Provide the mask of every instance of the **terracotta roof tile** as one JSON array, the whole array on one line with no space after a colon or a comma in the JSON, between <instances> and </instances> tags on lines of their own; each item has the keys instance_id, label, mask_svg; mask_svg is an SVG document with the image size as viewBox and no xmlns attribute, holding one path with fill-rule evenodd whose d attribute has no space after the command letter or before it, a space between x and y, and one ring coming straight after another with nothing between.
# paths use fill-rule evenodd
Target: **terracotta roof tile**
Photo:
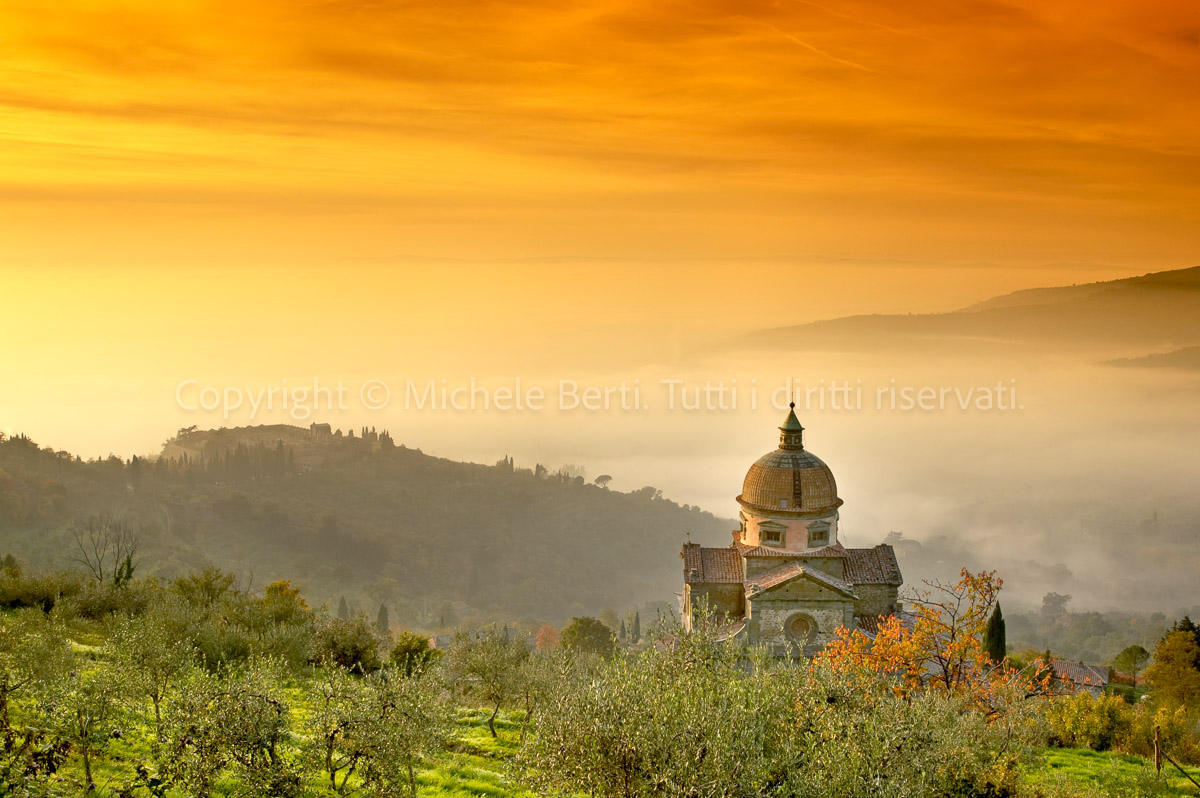
<instances>
[{"instance_id":1,"label":"terracotta roof tile","mask_svg":"<svg viewBox=\"0 0 1200 798\"><path fill-rule=\"evenodd\" d=\"M894 614L890 614L863 616L857 616L855 619L857 627L871 639L874 640L883 624L890 618L895 617L899 618L901 625L910 632L914 630L916 622L916 616L906 611L901 610Z\"/></svg>"},{"instance_id":2,"label":"terracotta roof tile","mask_svg":"<svg viewBox=\"0 0 1200 798\"><path fill-rule=\"evenodd\" d=\"M714 548L702 547L697 544L686 544L681 554L684 561L684 578L686 583L727 584L738 584L742 582L743 573L741 556L731 547L723 548Z\"/></svg>"},{"instance_id":3,"label":"terracotta roof tile","mask_svg":"<svg viewBox=\"0 0 1200 798\"><path fill-rule=\"evenodd\" d=\"M872 639L878 634L882 616L871 615L869 616L861 616L856 619L858 627Z\"/></svg>"},{"instance_id":4,"label":"terracotta roof tile","mask_svg":"<svg viewBox=\"0 0 1200 798\"><path fill-rule=\"evenodd\" d=\"M903 580L893 548L887 544L881 544L870 549L847 548L848 559L845 568L846 580L854 584L874 584L901 585Z\"/></svg>"},{"instance_id":5,"label":"terracotta roof tile","mask_svg":"<svg viewBox=\"0 0 1200 798\"><path fill-rule=\"evenodd\" d=\"M1106 667L1094 666L1056 659L1052 659L1052 666L1056 675L1065 681L1069 681L1079 686L1094 686L1099 687L1108 683L1110 676L1110 669Z\"/></svg>"},{"instance_id":6,"label":"terracotta roof tile","mask_svg":"<svg viewBox=\"0 0 1200 798\"><path fill-rule=\"evenodd\" d=\"M809 513L835 509L843 503L837 496L836 484L832 473L826 464L808 451L781 448L758 459L750 468L744 480L743 489L737 500L745 506L785 513Z\"/></svg>"},{"instance_id":7,"label":"terracotta roof tile","mask_svg":"<svg viewBox=\"0 0 1200 798\"><path fill-rule=\"evenodd\" d=\"M813 550L799 551L789 550L768 546L750 546L746 544L735 542L734 547L738 549L741 556L760 557L798 557L813 558L817 557L830 558L840 558L848 556L847 551L840 543Z\"/></svg>"}]
</instances>

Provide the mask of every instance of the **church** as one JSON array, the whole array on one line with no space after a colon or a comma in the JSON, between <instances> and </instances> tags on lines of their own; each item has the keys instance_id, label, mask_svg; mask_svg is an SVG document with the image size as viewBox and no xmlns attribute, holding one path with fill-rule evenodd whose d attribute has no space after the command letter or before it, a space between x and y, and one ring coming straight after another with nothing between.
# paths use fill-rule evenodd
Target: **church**
<instances>
[{"instance_id":1,"label":"church","mask_svg":"<svg viewBox=\"0 0 1200 798\"><path fill-rule=\"evenodd\" d=\"M727 634L752 645L765 645L778 656L811 655L833 640L838 627L859 628L873 638L881 618L899 612L898 592L903 580L893 548L885 543L871 548L844 548L838 537L839 508L842 504L830 467L803 447L803 428L794 413L794 402L780 431L779 448L758 459L748 471L738 497L740 525L727 548L709 548L688 542L682 549L684 587L681 596L684 626L689 629L703 606L727 624Z\"/></svg>"}]
</instances>

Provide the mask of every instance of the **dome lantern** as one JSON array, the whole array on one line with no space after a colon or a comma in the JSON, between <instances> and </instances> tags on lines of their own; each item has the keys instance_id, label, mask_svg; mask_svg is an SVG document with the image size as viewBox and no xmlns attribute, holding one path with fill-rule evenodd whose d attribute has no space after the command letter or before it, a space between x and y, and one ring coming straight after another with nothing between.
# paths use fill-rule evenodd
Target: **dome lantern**
<instances>
[{"instance_id":1,"label":"dome lantern","mask_svg":"<svg viewBox=\"0 0 1200 798\"><path fill-rule=\"evenodd\" d=\"M780 442L777 449L759 458L750 468L745 477L742 493L736 498L744 510L756 516L771 517L824 517L833 513L844 503L837 495L837 488L831 469L821 460L803 447L803 428L795 414L792 402L788 415L780 429Z\"/></svg>"},{"instance_id":2,"label":"dome lantern","mask_svg":"<svg viewBox=\"0 0 1200 798\"><path fill-rule=\"evenodd\" d=\"M786 451L803 451L803 435L804 429L794 412L795 402L790 402L789 407L789 413L783 425L779 428L781 432L779 449Z\"/></svg>"}]
</instances>

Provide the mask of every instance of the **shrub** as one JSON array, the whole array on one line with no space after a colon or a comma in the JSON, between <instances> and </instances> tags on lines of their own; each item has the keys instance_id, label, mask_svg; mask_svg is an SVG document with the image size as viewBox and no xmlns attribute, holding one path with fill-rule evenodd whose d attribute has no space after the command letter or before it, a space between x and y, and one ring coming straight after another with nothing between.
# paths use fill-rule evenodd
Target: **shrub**
<instances>
[{"instance_id":1,"label":"shrub","mask_svg":"<svg viewBox=\"0 0 1200 798\"><path fill-rule=\"evenodd\" d=\"M407 676L422 672L432 663L442 656L444 652L432 648L428 639L405 629L399 636L395 644L390 651L390 660L395 665Z\"/></svg>"},{"instance_id":2,"label":"shrub","mask_svg":"<svg viewBox=\"0 0 1200 798\"><path fill-rule=\"evenodd\" d=\"M194 643L201 660L205 667L214 672L220 668L235 665L249 659L254 652L255 642L251 632L242 625L223 622L219 619L213 619L200 625L195 634Z\"/></svg>"},{"instance_id":3,"label":"shrub","mask_svg":"<svg viewBox=\"0 0 1200 798\"><path fill-rule=\"evenodd\" d=\"M287 580L279 580L264 588L264 596L261 601L263 609L270 620L276 623L291 624L303 623L307 620L311 613L308 603L301 595L299 589L293 588Z\"/></svg>"},{"instance_id":4,"label":"shrub","mask_svg":"<svg viewBox=\"0 0 1200 798\"><path fill-rule=\"evenodd\" d=\"M83 588L82 580L78 576L66 574L26 574L17 569L6 568L0 571L0 609L37 608L48 614L62 599L76 596Z\"/></svg>"},{"instance_id":5,"label":"shrub","mask_svg":"<svg viewBox=\"0 0 1200 798\"><path fill-rule=\"evenodd\" d=\"M1093 697L1090 693L1082 692L1074 695L1053 699L1046 705L1045 716L1050 728L1050 743L1064 747L1083 748L1099 751L1113 750L1152 759L1154 752L1154 729L1158 726L1163 750L1180 763L1200 764L1200 717L1181 706L1157 706L1148 700L1131 706L1118 696Z\"/></svg>"},{"instance_id":6,"label":"shrub","mask_svg":"<svg viewBox=\"0 0 1200 798\"><path fill-rule=\"evenodd\" d=\"M595 618L587 617L575 617L563 629L560 636L561 645L569 651L596 654L607 657L612 655L616 649L615 637L611 629Z\"/></svg>"},{"instance_id":7,"label":"shrub","mask_svg":"<svg viewBox=\"0 0 1200 798\"><path fill-rule=\"evenodd\" d=\"M1062 747L1087 748L1098 751L1106 751L1128 738L1133 719L1133 710L1120 696L1094 697L1090 692L1084 691L1074 695L1055 698L1049 702L1045 714L1051 730L1051 743Z\"/></svg>"},{"instance_id":8,"label":"shrub","mask_svg":"<svg viewBox=\"0 0 1200 798\"><path fill-rule=\"evenodd\" d=\"M69 615L90 620L104 620L115 614L135 616L140 615L162 594L156 580L135 580L123 582L118 586L108 582L89 581L84 583L79 591L63 599L63 611Z\"/></svg>"},{"instance_id":9,"label":"shrub","mask_svg":"<svg viewBox=\"0 0 1200 798\"><path fill-rule=\"evenodd\" d=\"M349 619L323 618L318 625L315 636L313 657L314 661L327 663L360 673L371 673L383 665L379 655L380 643L375 626L364 616L360 615Z\"/></svg>"},{"instance_id":10,"label":"shrub","mask_svg":"<svg viewBox=\"0 0 1200 798\"><path fill-rule=\"evenodd\" d=\"M274 624L258 636L255 649L257 655L267 657L277 661L293 670L299 669L312 661L314 657L314 646L312 624Z\"/></svg>"},{"instance_id":11,"label":"shrub","mask_svg":"<svg viewBox=\"0 0 1200 798\"><path fill-rule=\"evenodd\" d=\"M235 579L233 575L226 573L215 567L210 567L205 570L188 574L175 579L171 584L171 589L191 604L200 607L211 607L232 590Z\"/></svg>"},{"instance_id":12,"label":"shrub","mask_svg":"<svg viewBox=\"0 0 1200 798\"><path fill-rule=\"evenodd\" d=\"M1156 706L1149 702L1143 702L1136 707L1128 734L1118 747L1124 752L1151 758L1154 751L1154 728L1158 727L1160 731L1160 743L1169 756L1182 764L1200 765L1200 718L1181 707Z\"/></svg>"}]
</instances>

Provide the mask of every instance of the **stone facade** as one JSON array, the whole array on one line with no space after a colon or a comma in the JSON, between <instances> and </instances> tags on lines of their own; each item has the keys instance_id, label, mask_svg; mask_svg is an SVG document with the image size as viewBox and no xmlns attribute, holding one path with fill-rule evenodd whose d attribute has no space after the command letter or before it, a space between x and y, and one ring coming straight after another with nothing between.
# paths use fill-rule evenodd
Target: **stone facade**
<instances>
[{"instance_id":1,"label":"stone facade","mask_svg":"<svg viewBox=\"0 0 1200 798\"><path fill-rule=\"evenodd\" d=\"M879 616L896 614L899 610L898 586L888 585L876 585L864 584L856 586L855 592L859 595L859 600L856 604L856 616Z\"/></svg>"},{"instance_id":2,"label":"stone facade","mask_svg":"<svg viewBox=\"0 0 1200 798\"><path fill-rule=\"evenodd\" d=\"M757 596L748 602L747 615L754 633L755 643L766 645L778 653L803 653L809 655L832 640L838 627L854 628L855 601L844 593L822 585L810 579L795 579L786 584ZM804 616L811 621L803 631L795 625L796 616Z\"/></svg>"},{"instance_id":3,"label":"stone facade","mask_svg":"<svg viewBox=\"0 0 1200 798\"><path fill-rule=\"evenodd\" d=\"M688 543L680 554L684 561L684 586L680 601L686 628L704 611L712 614L750 644L764 644L779 656L811 655L834 639L839 627L875 629L879 617L899 613L898 591L903 579L892 546L847 549L838 541L838 508L842 505L831 470L823 462L803 449L803 430L792 410L781 428L780 448L756 461L748 473L739 497L741 523L729 548L710 548Z\"/></svg>"},{"instance_id":4,"label":"stone facade","mask_svg":"<svg viewBox=\"0 0 1200 798\"><path fill-rule=\"evenodd\" d=\"M696 586L696 590L691 590L691 585L685 586L685 612L690 614L704 605L709 611L725 619L741 618L745 613L745 601L743 586L739 584L717 584Z\"/></svg>"}]
</instances>

